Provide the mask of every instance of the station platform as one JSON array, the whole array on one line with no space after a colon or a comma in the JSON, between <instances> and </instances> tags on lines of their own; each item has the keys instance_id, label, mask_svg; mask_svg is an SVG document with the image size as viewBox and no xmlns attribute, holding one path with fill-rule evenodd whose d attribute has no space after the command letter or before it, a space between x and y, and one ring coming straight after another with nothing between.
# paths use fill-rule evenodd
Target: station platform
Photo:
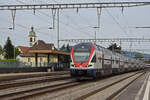
<instances>
[{"instance_id":1,"label":"station platform","mask_svg":"<svg viewBox=\"0 0 150 100\"><path fill-rule=\"evenodd\" d=\"M150 100L150 70L149 70L145 73L147 74L145 74L139 78L130 85L116 96L116 97L112 99L114 100Z\"/></svg>"}]
</instances>

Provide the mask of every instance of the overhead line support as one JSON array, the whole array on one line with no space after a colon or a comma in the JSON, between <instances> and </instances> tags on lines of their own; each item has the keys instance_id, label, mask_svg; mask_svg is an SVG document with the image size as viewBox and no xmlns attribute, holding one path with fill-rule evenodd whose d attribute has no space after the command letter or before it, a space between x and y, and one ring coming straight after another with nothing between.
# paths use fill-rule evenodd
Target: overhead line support
<instances>
[{"instance_id":1,"label":"overhead line support","mask_svg":"<svg viewBox=\"0 0 150 100\"><path fill-rule=\"evenodd\" d=\"M12 20L12 28L14 31L15 27L15 22L16 10L11 10Z\"/></svg>"},{"instance_id":2,"label":"overhead line support","mask_svg":"<svg viewBox=\"0 0 150 100\"><path fill-rule=\"evenodd\" d=\"M106 2L102 3L78 3L62 4L42 4L26 5L0 5L0 10L31 10L36 9L34 10L41 9L72 9L76 8L74 9L85 8L107 8L122 7L130 7L139 6L143 6L150 5L150 2Z\"/></svg>"},{"instance_id":3,"label":"overhead line support","mask_svg":"<svg viewBox=\"0 0 150 100\"><path fill-rule=\"evenodd\" d=\"M150 37L149 39L147 38L148 39L140 38L108 38L98 39L98 37L95 41L95 39L68 39L60 40L58 41L71 42L96 42L94 41L98 42L102 42L100 43L105 42L150 42Z\"/></svg>"}]
</instances>

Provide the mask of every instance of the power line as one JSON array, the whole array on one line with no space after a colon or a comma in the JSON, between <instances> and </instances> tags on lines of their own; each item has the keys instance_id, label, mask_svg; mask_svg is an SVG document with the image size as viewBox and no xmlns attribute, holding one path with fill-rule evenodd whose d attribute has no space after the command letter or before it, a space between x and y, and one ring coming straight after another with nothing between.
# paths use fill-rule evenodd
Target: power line
<instances>
[{"instance_id":1,"label":"power line","mask_svg":"<svg viewBox=\"0 0 150 100\"><path fill-rule=\"evenodd\" d=\"M109 11L106 9L106 13L107 12L109 16L111 16L114 21L125 34L127 34L126 29L125 31L123 27L122 29L122 26L120 24Z\"/></svg>"},{"instance_id":2,"label":"power line","mask_svg":"<svg viewBox=\"0 0 150 100\"><path fill-rule=\"evenodd\" d=\"M89 36L90 35L88 32L80 31L82 30L77 29L71 25L67 25L67 24L61 21L59 22L67 26L72 28L73 30L78 31L82 33L86 33L85 34ZM47 14L43 12L39 11L38 12L48 17L52 17ZM25 3L20 1L20 3L25 4L27 3ZM54 19L57 20L57 19L58 18ZM18 1L19 1L20 0L18 0ZM55 2L56 2L56 1L55 0ZM70 33L70 32L69 31L69 33ZM89 35L88 35L88 34L89 34Z\"/></svg>"}]
</instances>

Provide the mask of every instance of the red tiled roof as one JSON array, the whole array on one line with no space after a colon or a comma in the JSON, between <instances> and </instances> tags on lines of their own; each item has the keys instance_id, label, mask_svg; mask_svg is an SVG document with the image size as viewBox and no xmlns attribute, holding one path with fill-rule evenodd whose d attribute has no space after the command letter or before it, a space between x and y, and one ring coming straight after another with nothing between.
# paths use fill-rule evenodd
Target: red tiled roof
<instances>
[{"instance_id":1,"label":"red tiled roof","mask_svg":"<svg viewBox=\"0 0 150 100\"><path fill-rule=\"evenodd\" d=\"M54 44L48 44L46 43L42 40L38 40L29 50L57 50L54 46ZM53 48L54 48L55 49L53 49Z\"/></svg>"},{"instance_id":2,"label":"red tiled roof","mask_svg":"<svg viewBox=\"0 0 150 100\"><path fill-rule=\"evenodd\" d=\"M54 44L48 44L41 40L38 40L29 50L30 53L37 53L41 54L39 53L44 54L49 54L47 53L55 54L59 54L62 55L60 54L65 55L70 55L70 53L68 52L61 51L56 49L54 46Z\"/></svg>"},{"instance_id":3,"label":"red tiled roof","mask_svg":"<svg viewBox=\"0 0 150 100\"><path fill-rule=\"evenodd\" d=\"M30 53L29 54L29 49L32 47L22 46L18 46L18 47L21 51L21 55L19 56L24 57L34 57L35 55L36 54ZM42 54L38 54L39 57L46 57L48 55Z\"/></svg>"},{"instance_id":4,"label":"red tiled roof","mask_svg":"<svg viewBox=\"0 0 150 100\"><path fill-rule=\"evenodd\" d=\"M30 47L24 46L18 46L18 47L21 51L23 53L27 51Z\"/></svg>"},{"instance_id":5,"label":"red tiled roof","mask_svg":"<svg viewBox=\"0 0 150 100\"><path fill-rule=\"evenodd\" d=\"M38 56L41 57L46 57L47 55L47 53L60 54L70 55L70 53L57 50L54 46L54 44L48 44L46 43L42 40L38 40L32 47L24 47L24 51L23 52L21 56L24 57L34 57L34 55L35 57L35 51L39 51L37 52L36 53L38 53ZM19 47L21 47L20 45ZM22 47L23 49L23 46ZM26 48L26 51L25 49Z\"/></svg>"}]
</instances>

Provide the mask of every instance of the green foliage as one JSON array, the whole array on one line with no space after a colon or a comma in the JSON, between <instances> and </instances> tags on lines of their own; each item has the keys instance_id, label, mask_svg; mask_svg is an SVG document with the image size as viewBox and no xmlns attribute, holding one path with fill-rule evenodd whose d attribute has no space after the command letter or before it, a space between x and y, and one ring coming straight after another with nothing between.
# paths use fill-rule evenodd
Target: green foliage
<instances>
[{"instance_id":1,"label":"green foliage","mask_svg":"<svg viewBox=\"0 0 150 100\"><path fill-rule=\"evenodd\" d=\"M60 50L68 52L70 52L70 47L68 43L66 47L64 43L61 48L60 49Z\"/></svg>"},{"instance_id":2,"label":"green foliage","mask_svg":"<svg viewBox=\"0 0 150 100\"><path fill-rule=\"evenodd\" d=\"M1 59L0 62L0 68L2 68L3 66L3 68L7 67L11 68L14 67L19 67L20 62L18 61L20 60L14 59Z\"/></svg>"},{"instance_id":3,"label":"green foliage","mask_svg":"<svg viewBox=\"0 0 150 100\"><path fill-rule=\"evenodd\" d=\"M142 58L143 58L145 57L141 54L137 53L135 56L135 58L139 58L137 59Z\"/></svg>"},{"instance_id":4,"label":"green foliage","mask_svg":"<svg viewBox=\"0 0 150 100\"><path fill-rule=\"evenodd\" d=\"M0 46L0 55L2 53L3 49L1 45Z\"/></svg>"},{"instance_id":5,"label":"green foliage","mask_svg":"<svg viewBox=\"0 0 150 100\"><path fill-rule=\"evenodd\" d=\"M65 51L66 48L64 43L61 48L60 49L60 50Z\"/></svg>"},{"instance_id":6,"label":"green foliage","mask_svg":"<svg viewBox=\"0 0 150 100\"><path fill-rule=\"evenodd\" d=\"M13 46L11 41L9 37L8 37L5 45L4 46L4 50L3 48L4 52L4 58L6 59L10 59L14 58L14 46Z\"/></svg>"},{"instance_id":7,"label":"green foliage","mask_svg":"<svg viewBox=\"0 0 150 100\"><path fill-rule=\"evenodd\" d=\"M69 55L62 55L64 56L60 56L59 59L61 63L69 63L71 59ZM66 52L70 52L70 50L71 52L70 47L68 43L66 47L65 44L59 49Z\"/></svg>"},{"instance_id":8,"label":"green foliage","mask_svg":"<svg viewBox=\"0 0 150 100\"><path fill-rule=\"evenodd\" d=\"M67 48L66 46L68 52L72 51L70 49L70 48L69 44L67 44Z\"/></svg>"},{"instance_id":9,"label":"green foliage","mask_svg":"<svg viewBox=\"0 0 150 100\"><path fill-rule=\"evenodd\" d=\"M15 59L18 55L22 54L21 53L18 48L15 48Z\"/></svg>"},{"instance_id":10,"label":"green foliage","mask_svg":"<svg viewBox=\"0 0 150 100\"><path fill-rule=\"evenodd\" d=\"M115 43L113 44L111 44L107 49L111 50L112 51L120 53L121 51L121 46L117 46L117 44Z\"/></svg>"},{"instance_id":11,"label":"green foliage","mask_svg":"<svg viewBox=\"0 0 150 100\"><path fill-rule=\"evenodd\" d=\"M19 62L19 60L17 59L0 59L0 61L10 61Z\"/></svg>"}]
</instances>

